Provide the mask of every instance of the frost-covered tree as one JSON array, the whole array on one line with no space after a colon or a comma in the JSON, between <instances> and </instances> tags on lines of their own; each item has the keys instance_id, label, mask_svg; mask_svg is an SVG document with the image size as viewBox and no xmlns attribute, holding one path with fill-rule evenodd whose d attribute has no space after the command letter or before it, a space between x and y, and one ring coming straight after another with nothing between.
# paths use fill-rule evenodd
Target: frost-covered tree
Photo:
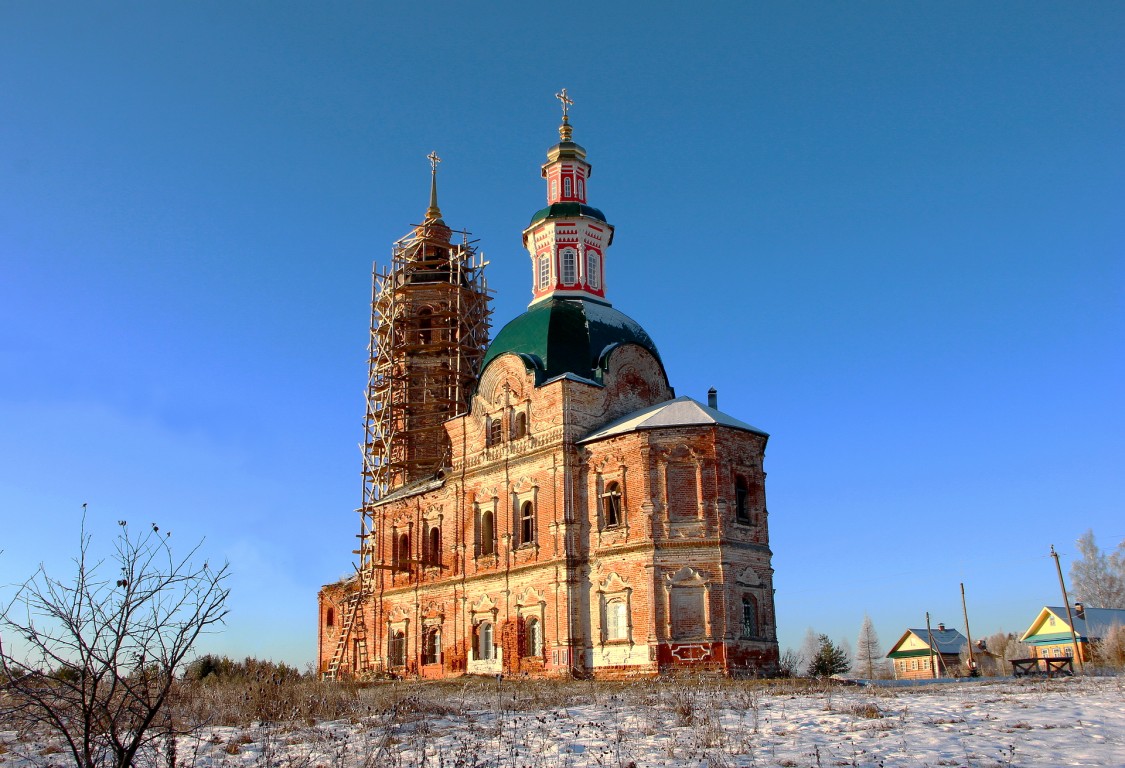
<instances>
[{"instance_id":1,"label":"frost-covered tree","mask_svg":"<svg viewBox=\"0 0 1125 768\"><path fill-rule=\"evenodd\" d=\"M826 678L836 674L841 674L847 671L851 666L851 661L845 648L837 645L826 635L818 635L819 647L808 668L808 676L814 678Z\"/></svg>"},{"instance_id":2,"label":"frost-covered tree","mask_svg":"<svg viewBox=\"0 0 1125 768\"><path fill-rule=\"evenodd\" d=\"M869 679L883 676L885 669L885 663L884 654L877 634L870 616L865 614L857 640L856 646L854 670L857 674Z\"/></svg>"},{"instance_id":3,"label":"frost-covered tree","mask_svg":"<svg viewBox=\"0 0 1125 768\"><path fill-rule=\"evenodd\" d=\"M1112 554L1103 553L1098 547L1092 530L1088 530L1076 541L1081 557L1073 562L1070 569L1071 589L1076 599L1091 607L1125 609L1125 539L1121 542Z\"/></svg>"},{"instance_id":4,"label":"frost-covered tree","mask_svg":"<svg viewBox=\"0 0 1125 768\"><path fill-rule=\"evenodd\" d=\"M797 652L798 664L796 673L803 676L808 674L809 667L819 650L820 646L820 635L810 626L806 632L801 645Z\"/></svg>"}]
</instances>

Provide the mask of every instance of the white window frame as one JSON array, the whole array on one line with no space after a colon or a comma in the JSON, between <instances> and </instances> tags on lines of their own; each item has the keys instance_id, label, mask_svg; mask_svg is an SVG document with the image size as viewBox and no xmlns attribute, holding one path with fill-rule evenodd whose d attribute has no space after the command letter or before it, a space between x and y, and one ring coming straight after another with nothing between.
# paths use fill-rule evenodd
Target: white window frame
<instances>
[{"instance_id":1,"label":"white window frame","mask_svg":"<svg viewBox=\"0 0 1125 768\"><path fill-rule=\"evenodd\" d=\"M600 256L598 252L593 250L587 250L586 255L586 284L591 288L599 291L601 287L600 272Z\"/></svg>"},{"instance_id":2,"label":"white window frame","mask_svg":"<svg viewBox=\"0 0 1125 768\"><path fill-rule=\"evenodd\" d=\"M561 274L561 282L568 286L577 284L578 280L578 265L577 252L572 248L565 248L560 252Z\"/></svg>"},{"instance_id":3,"label":"white window frame","mask_svg":"<svg viewBox=\"0 0 1125 768\"><path fill-rule=\"evenodd\" d=\"M545 253L537 256L538 286L539 290L544 290L548 288L550 284L550 255Z\"/></svg>"}]
</instances>

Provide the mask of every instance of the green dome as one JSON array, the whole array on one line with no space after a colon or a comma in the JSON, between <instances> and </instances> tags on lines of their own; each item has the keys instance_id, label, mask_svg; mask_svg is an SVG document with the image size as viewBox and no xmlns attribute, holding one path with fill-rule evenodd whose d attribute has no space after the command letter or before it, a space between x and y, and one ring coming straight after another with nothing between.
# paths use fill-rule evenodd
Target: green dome
<instances>
[{"instance_id":1,"label":"green dome","mask_svg":"<svg viewBox=\"0 0 1125 768\"><path fill-rule=\"evenodd\" d=\"M598 209L591 206L575 202L558 202L540 210L533 215L529 227L544 219L571 218L582 216L607 223L604 214Z\"/></svg>"},{"instance_id":2,"label":"green dome","mask_svg":"<svg viewBox=\"0 0 1125 768\"><path fill-rule=\"evenodd\" d=\"M537 385L566 373L601 383L608 354L616 347L626 344L637 344L651 353L663 370L663 365L653 340L641 326L629 317L607 305L583 299L564 299L554 298L536 304L504 326L488 348L482 366L482 373L491 361L507 353L519 354L529 370L535 370Z\"/></svg>"}]
</instances>

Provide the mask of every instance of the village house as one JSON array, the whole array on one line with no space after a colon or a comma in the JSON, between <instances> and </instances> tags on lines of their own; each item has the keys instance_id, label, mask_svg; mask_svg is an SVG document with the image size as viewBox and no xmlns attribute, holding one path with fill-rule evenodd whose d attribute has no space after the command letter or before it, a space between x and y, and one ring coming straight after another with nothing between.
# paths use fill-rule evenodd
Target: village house
<instances>
[{"instance_id":1,"label":"village house","mask_svg":"<svg viewBox=\"0 0 1125 768\"><path fill-rule=\"evenodd\" d=\"M892 660L896 679L925 679L960 675L962 667L961 655L967 645L967 639L958 630L946 628L944 624L938 624L937 628L908 628L887 654L887 658Z\"/></svg>"},{"instance_id":2,"label":"village house","mask_svg":"<svg viewBox=\"0 0 1125 768\"><path fill-rule=\"evenodd\" d=\"M1033 657L1038 659L1074 657L1074 640L1066 606L1044 606L1022 637L1021 641L1031 647ZM1093 646L1107 636L1114 627L1125 626L1125 610L1088 607L1079 602L1074 605L1071 611L1074 621L1073 630L1076 635L1082 663L1092 660Z\"/></svg>"},{"instance_id":3,"label":"village house","mask_svg":"<svg viewBox=\"0 0 1125 768\"><path fill-rule=\"evenodd\" d=\"M773 674L778 656L763 460L768 434L719 410L713 389L704 402L675 395L655 343L643 327L611 304L608 290L613 224L587 201L592 167L583 147L573 141L565 90L560 138L542 167L547 205L533 215L522 235L531 265L531 304L489 341L488 288L468 234L452 232L437 205L436 155L431 155L431 198L424 222L395 245L390 266L375 276L364 461L365 488L355 575L324 587L319 593L318 670L327 677L386 675L439 678L469 673L617 677L700 669L734 675Z\"/></svg>"}]
</instances>

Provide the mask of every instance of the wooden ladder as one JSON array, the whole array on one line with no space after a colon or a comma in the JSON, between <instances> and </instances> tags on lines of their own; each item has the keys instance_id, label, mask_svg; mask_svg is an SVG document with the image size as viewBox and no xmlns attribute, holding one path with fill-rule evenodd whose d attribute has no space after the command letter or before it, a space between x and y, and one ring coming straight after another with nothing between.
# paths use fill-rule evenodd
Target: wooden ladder
<instances>
[{"instance_id":1,"label":"wooden ladder","mask_svg":"<svg viewBox=\"0 0 1125 768\"><path fill-rule=\"evenodd\" d=\"M326 674L328 679L335 681L339 680L340 667L343 660L348 641L357 616L359 615L363 594L362 590L357 590L354 594L348 597L342 627ZM360 669L365 668L366 658L356 660ZM366 645L365 640L360 644L362 655L366 657Z\"/></svg>"}]
</instances>

